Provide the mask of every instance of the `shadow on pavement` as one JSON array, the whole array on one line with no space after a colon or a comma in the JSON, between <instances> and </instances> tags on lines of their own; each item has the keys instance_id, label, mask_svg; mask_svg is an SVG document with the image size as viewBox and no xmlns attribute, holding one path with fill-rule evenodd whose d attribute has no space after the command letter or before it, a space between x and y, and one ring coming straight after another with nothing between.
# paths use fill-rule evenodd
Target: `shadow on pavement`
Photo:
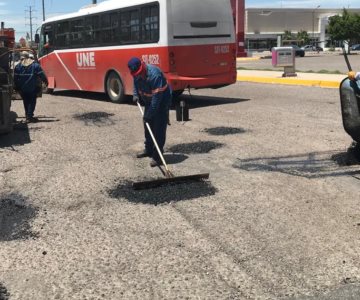
<instances>
[{"instance_id":1,"label":"shadow on pavement","mask_svg":"<svg viewBox=\"0 0 360 300\"><path fill-rule=\"evenodd\" d=\"M343 281L344 286L340 286L333 290L321 295L319 294L315 296L304 296L294 297L286 299L284 300L346 300L358 300L360 296L360 286L358 282L359 281L354 280L354 282L346 282L348 278L345 278Z\"/></svg>"},{"instance_id":2,"label":"shadow on pavement","mask_svg":"<svg viewBox=\"0 0 360 300\"><path fill-rule=\"evenodd\" d=\"M187 102L189 106L190 109L220 105L233 104L243 102L250 101L250 99L236 98L210 97L210 96L187 95L183 94L175 100L173 102L183 100Z\"/></svg>"},{"instance_id":3,"label":"shadow on pavement","mask_svg":"<svg viewBox=\"0 0 360 300\"><path fill-rule=\"evenodd\" d=\"M288 156L268 157L263 157L247 159L238 159L233 165L232 167L248 171L275 172L312 179L314 178L335 177L349 175L355 175L360 173L360 164L344 167L340 166L333 161L333 156L339 153L338 152L332 151L326 151L324 152L315 152Z\"/></svg>"},{"instance_id":4,"label":"shadow on pavement","mask_svg":"<svg viewBox=\"0 0 360 300\"><path fill-rule=\"evenodd\" d=\"M51 95L54 96L59 96L76 98L87 99L101 101L109 101L109 99L107 95L103 93L88 92L80 91L66 90L62 90L60 91L56 91Z\"/></svg>"},{"instance_id":5,"label":"shadow on pavement","mask_svg":"<svg viewBox=\"0 0 360 300\"><path fill-rule=\"evenodd\" d=\"M7 134L1 135L0 136L0 148L3 148L17 146L21 146L26 144L31 143L28 124L24 122L16 122L13 127L13 131Z\"/></svg>"},{"instance_id":6,"label":"shadow on pavement","mask_svg":"<svg viewBox=\"0 0 360 300\"><path fill-rule=\"evenodd\" d=\"M181 154L163 154L164 158L167 164L171 165L172 164L177 164L182 162L189 158L188 157L188 156Z\"/></svg>"},{"instance_id":7,"label":"shadow on pavement","mask_svg":"<svg viewBox=\"0 0 360 300\"><path fill-rule=\"evenodd\" d=\"M57 96L70 97L75 98L92 100L99 101L111 102L109 98L106 93L88 92L84 91L68 90L62 90L60 91L56 91L51 95L56 97ZM134 104L132 101L132 96L128 96L125 102L120 104L129 104L133 105Z\"/></svg>"},{"instance_id":8,"label":"shadow on pavement","mask_svg":"<svg viewBox=\"0 0 360 300\"><path fill-rule=\"evenodd\" d=\"M21 120L13 123L13 128L12 132L0 136L0 148L4 148L16 146L20 146L31 143L30 131L37 131L42 129L44 127L38 126L42 123L48 123L57 122L60 120L53 117L41 116L37 116L39 121L35 123L28 123L25 121L25 117L16 117Z\"/></svg>"}]
</instances>

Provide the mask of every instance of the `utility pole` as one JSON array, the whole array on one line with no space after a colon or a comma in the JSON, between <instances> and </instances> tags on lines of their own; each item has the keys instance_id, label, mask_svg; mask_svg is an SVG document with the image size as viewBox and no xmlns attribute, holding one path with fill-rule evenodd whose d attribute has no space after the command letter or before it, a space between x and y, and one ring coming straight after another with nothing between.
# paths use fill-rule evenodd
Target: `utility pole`
<instances>
[{"instance_id":1,"label":"utility pole","mask_svg":"<svg viewBox=\"0 0 360 300\"><path fill-rule=\"evenodd\" d=\"M33 17L33 15L34 9L33 11L32 6L29 6L29 10L25 10L26 14L28 11L29 15L29 24L25 24L30 26L30 40L32 46L33 38L33 19L36 17Z\"/></svg>"},{"instance_id":2,"label":"utility pole","mask_svg":"<svg viewBox=\"0 0 360 300\"><path fill-rule=\"evenodd\" d=\"M45 21L45 9L44 0L42 0L42 9L43 17L43 21Z\"/></svg>"}]
</instances>

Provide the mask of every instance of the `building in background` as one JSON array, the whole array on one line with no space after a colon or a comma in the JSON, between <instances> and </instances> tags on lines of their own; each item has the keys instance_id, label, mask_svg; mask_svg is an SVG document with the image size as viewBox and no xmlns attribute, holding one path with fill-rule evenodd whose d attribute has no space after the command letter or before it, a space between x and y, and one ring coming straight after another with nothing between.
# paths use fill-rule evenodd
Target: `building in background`
<instances>
[{"instance_id":1,"label":"building in background","mask_svg":"<svg viewBox=\"0 0 360 300\"><path fill-rule=\"evenodd\" d=\"M299 31L306 31L313 43L318 45L323 48L329 47L328 38L326 34L326 28L329 21L329 17L342 14L343 9L323 9L318 6L313 8L247 8L245 11L245 48L247 51L256 50L268 50L275 46L279 46L279 40L286 30L290 31L296 35ZM355 13L360 14L360 9L346 9L350 13Z\"/></svg>"}]
</instances>

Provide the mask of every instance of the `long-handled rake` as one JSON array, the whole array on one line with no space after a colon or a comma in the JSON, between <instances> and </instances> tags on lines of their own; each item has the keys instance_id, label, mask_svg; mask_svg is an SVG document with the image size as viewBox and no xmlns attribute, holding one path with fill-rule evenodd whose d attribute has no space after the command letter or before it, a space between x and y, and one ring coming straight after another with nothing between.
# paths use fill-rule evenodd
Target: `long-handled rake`
<instances>
[{"instance_id":1,"label":"long-handled rake","mask_svg":"<svg viewBox=\"0 0 360 300\"><path fill-rule=\"evenodd\" d=\"M183 183L189 181L200 181L209 178L209 173L196 174L192 175L180 176L174 176L172 172L169 169L157 143L149 124L145 122L146 127L152 139L160 158L165 169L165 178L163 178L152 180L138 182L134 182L132 186L135 190L151 188L161 186L165 184L172 183ZM144 116L144 112L138 101L137 104L142 116Z\"/></svg>"}]
</instances>

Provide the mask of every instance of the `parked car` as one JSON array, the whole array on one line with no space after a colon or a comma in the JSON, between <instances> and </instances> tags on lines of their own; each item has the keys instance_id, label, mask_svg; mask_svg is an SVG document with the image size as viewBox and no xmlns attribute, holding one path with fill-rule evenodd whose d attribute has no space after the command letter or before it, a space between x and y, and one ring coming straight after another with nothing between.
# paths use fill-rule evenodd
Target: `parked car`
<instances>
[{"instance_id":1,"label":"parked car","mask_svg":"<svg viewBox=\"0 0 360 300\"><path fill-rule=\"evenodd\" d=\"M360 44L354 44L356 45L352 45L351 50L360 50Z\"/></svg>"},{"instance_id":2,"label":"parked car","mask_svg":"<svg viewBox=\"0 0 360 300\"><path fill-rule=\"evenodd\" d=\"M305 51L298 46L296 45L288 45L291 47L295 49L295 56L297 56L304 57L305 55Z\"/></svg>"},{"instance_id":3,"label":"parked car","mask_svg":"<svg viewBox=\"0 0 360 300\"><path fill-rule=\"evenodd\" d=\"M323 48L319 46L310 45L306 45L300 48L303 49L305 51L316 51L318 52L323 51Z\"/></svg>"}]
</instances>

